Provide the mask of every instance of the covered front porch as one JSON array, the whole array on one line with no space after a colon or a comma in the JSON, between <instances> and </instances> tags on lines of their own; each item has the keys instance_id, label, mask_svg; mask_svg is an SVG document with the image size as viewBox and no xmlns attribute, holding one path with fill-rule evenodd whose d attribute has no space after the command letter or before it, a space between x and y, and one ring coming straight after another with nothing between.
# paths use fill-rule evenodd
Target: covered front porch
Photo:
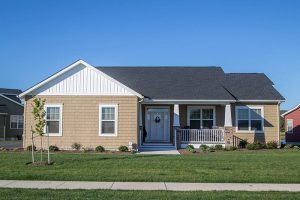
<instances>
[{"instance_id":1,"label":"covered front porch","mask_svg":"<svg viewBox=\"0 0 300 200\"><path fill-rule=\"evenodd\" d=\"M139 149L173 149L184 148L190 144L197 148L202 144L211 145L221 144L225 146L228 137L232 136L232 131L227 131L232 129L231 104L222 102L208 102L206 103L154 103L143 103L139 104L139 133L138 137L139 141Z\"/></svg>"}]
</instances>

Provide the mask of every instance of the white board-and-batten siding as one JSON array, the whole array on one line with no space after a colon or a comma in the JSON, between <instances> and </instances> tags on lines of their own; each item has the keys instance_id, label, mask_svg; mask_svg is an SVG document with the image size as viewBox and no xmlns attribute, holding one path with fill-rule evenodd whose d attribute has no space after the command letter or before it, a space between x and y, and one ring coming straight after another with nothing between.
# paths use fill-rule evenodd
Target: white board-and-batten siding
<instances>
[{"instance_id":1,"label":"white board-and-batten siding","mask_svg":"<svg viewBox=\"0 0 300 200\"><path fill-rule=\"evenodd\" d=\"M82 64L80 64L65 73L35 90L30 93L33 95L131 95L135 95L125 87L120 84L116 81L101 72L98 72L97 69L93 69Z\"/></svg>"}]
</instances>

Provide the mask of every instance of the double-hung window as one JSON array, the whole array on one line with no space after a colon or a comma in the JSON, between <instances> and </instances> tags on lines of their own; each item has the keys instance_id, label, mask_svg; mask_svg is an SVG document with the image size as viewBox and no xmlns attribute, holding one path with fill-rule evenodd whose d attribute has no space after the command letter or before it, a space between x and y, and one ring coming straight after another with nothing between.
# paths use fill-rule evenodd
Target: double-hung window
<instances>
[{"instance_id":1,"label":"double-hung window","mask_svg":"<svg viewBox=\"0 0 300 200\"><path fill-rule=\"evenodd\" d=\"M240 132L262 132L263 130L264 123L263 114L263 108L261 107L253 107L243 106L239 106L237 107L236 108L236 123L237 131Z\"/></svg>"},{"instance_id":2,"label":"double-hung window","mask_svg":"<svg viewBox=\"0 0 300 200\"><path fill-rule=\"evenodd\" d=\"M212 129L215 125L215 109L212 107L202 107L190 106L192 107L188 107L188 124L191 129Z\"/></svg>"},{"instance_id":3,"label":"double-hung window","mask_svg":"<svg viewBox=\"0 0 300 200\"><path fill-rule=\"evenodd\" d=\"M46 119L45 133L50 135L51 136L62 136L62 105L45 105Z\"/></svg>"},{"instance_id":4,"label":"double-hung window","mask_svg":"<svg viewBox=\"0 0 300 200\"><path fill-rule=\"evenodd\" d=\"M23 116L21 115L11 115L10 118L10 129L23 129Z\"/></svg>"},{"instance_id":5,"label":"double-hung window","mask_svg":"<svg viewBox=\"0 0 300 200\"><path fill-rule=\"evenodd\" d=\"M100 105L99 108L99 116L100 120L99 125L99 135L102 136L116 136L117 134L118 115L118 106L116 105Z\"/></svg>"},{"instance_id":6,"label":"double-hung window","mask_svg":"<svg viewBox=\"0 0 300 200\"><path fill-rule=\"evenodd\" d=\"M287 132L289 133L293 133L293 119L287 119Z\"/></svg>"}]
</instances>

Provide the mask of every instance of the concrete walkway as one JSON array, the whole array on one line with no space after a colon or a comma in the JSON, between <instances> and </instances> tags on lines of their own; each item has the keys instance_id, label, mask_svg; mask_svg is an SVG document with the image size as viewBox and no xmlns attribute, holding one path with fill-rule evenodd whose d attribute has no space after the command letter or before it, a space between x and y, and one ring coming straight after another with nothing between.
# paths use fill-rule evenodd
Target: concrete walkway
<instances>
[{"instance_id":1,"label":"concrete walkway","mask_svg":"<svg viewBox=\"0 0 300 200\"><path fill-rule=\"evenodd\" d=\"M139 153L139 154L152 155L179 155L181 154L177 151L179 150L144 150L140 152Z\"/></svg>"},{"instance_id":2,"label":"concrete walkway","mask_svg":"<svg viewBox=\"0 0 300 200\"><path fill-rule=\"evenodd\" d=\"M43 189L99 189L122 190L158 190L181 191L279 191L300 192L300 184L269 184L235 183L180 183L158 182L94 182L72 181L34 181L12 180L0 180L0 188L20 188Z\"/></svg>"}]
</instances>

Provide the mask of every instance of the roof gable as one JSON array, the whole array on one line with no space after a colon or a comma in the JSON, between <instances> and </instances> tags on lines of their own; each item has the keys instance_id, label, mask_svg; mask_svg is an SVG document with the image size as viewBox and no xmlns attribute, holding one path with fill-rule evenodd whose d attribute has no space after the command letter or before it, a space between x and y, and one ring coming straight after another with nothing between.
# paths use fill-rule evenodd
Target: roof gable
<instances>
[{"instance_id":1,"label":"roof gable","mask_svg":"<svg viewBox=\"0 0 300 200\"><path fill-rule=\"evenodd\" d=\"M80 60L69 66L45 80L29 89L19 96L23 97L28 94L31 95L135 95L140 96L140 95L126 86L102 72L101 72L85 62Z\"/></svg>"},{"instance_id":2,"label":"roof gable","mask_svg":"<svg viewBox=\"0 0 300 200\"><path fill-rule=\"evenodd\" d=\"M281 115L283 117L299 109L300 108L300 104L298 104L298 105L291 109L287 111Z\"/></svg>"}]
</instances>

